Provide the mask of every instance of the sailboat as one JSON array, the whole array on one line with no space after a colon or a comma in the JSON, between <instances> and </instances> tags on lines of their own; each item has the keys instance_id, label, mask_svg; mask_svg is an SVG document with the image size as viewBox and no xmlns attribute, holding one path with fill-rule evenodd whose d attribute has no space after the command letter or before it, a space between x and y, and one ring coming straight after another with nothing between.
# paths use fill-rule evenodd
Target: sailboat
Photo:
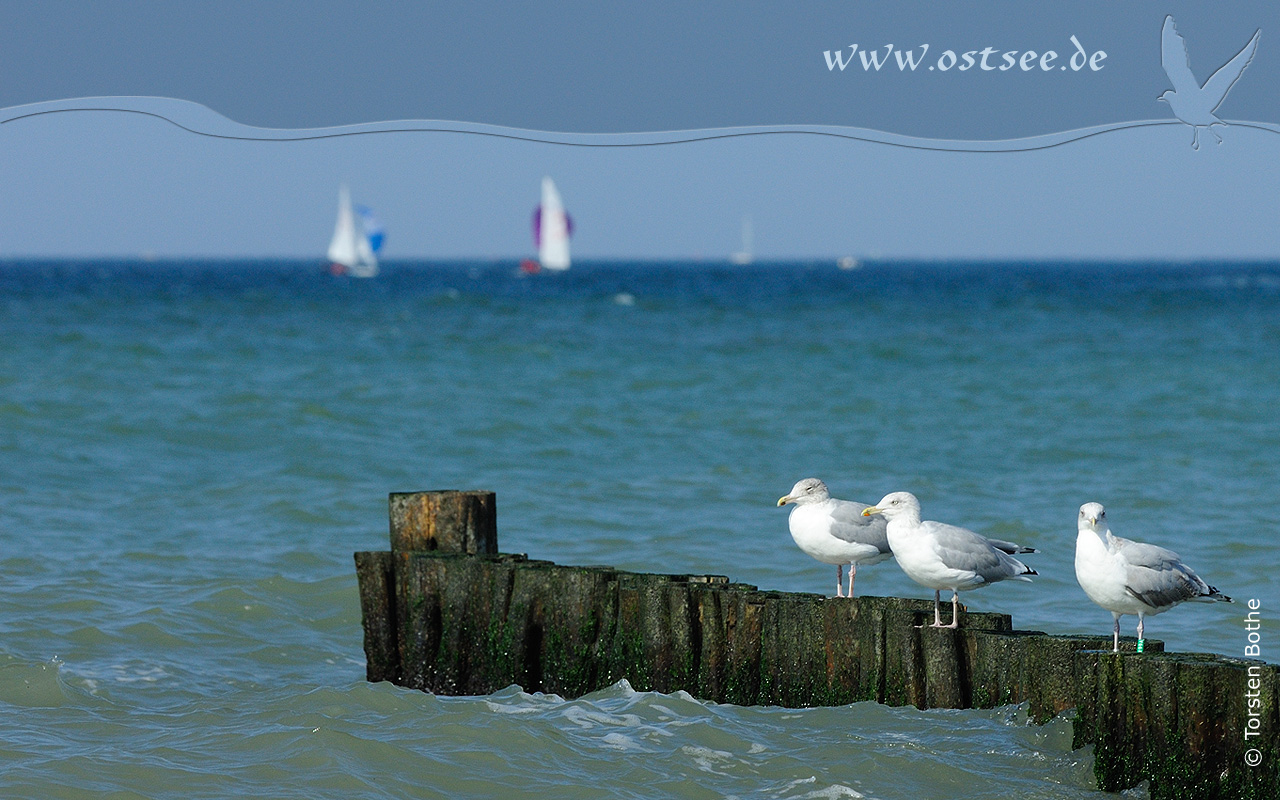
<instances>
[{"instance_id":1,"label":"sailboat","mask_svg":"<svg viewBox=\"0 0 1280 800\"><path fill-rule=\"evenodd\" d=\"M738 265L747 265L753 262L753 234L751 220L750 216L744 216L742 223L742 248L740 251L733 253L730 257L731 262Z\"/></svg>"},{"instance_id":2,"label":"sailboat","mask_svg":"<svg viewBox=\"0 0 1280 800\"><path fill-rule=\"evenodd\" d=\"M335 275L349 274L353 277L372 278L378 274L378 263L375 251L381 247L383 236L382 229L367 208L358 223L347 186L343 184L340 189L338 214L333 237L328 248L331 273ZM371 242L370 227L375 232L377 247Z\"/></svg>"},{"instance_id":3,"label":"sailboat","mask_svg":"<svg viewBox=\"0 0 1280 800\"><path fill-rule=\"evenodd\" d=\"M534 240L539 252L538 263L534 266L556 271L566 270L571 266L569 240L572 233L572 220L565 211L560 195L551 177L543 177L541 188L541 202L535 211L533 217Z\"/></svg>"}]
</instances>

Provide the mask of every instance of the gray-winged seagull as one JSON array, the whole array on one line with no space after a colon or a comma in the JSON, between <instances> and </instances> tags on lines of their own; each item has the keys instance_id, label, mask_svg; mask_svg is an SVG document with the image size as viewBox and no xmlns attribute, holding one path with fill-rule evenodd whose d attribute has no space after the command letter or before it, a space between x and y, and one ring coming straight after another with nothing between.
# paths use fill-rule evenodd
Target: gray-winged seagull
<instances>
[{"instance_id":1,"label":"gray-winged seagull","mask_svg":"<svg viewBox=\"0 0 1280 800\"><path fill-rule=\"evenodd\" d=\"M886 535L886 524L884 519L870 519L862 515L866 504L832 498L824 482L816 478L806 478L796 483L790 493L777 500L777 507L793 504L788 521L792 538L802 551L821 562L837 565L837 597L842 597L843 565L849 565L849 597L853 597L856 568L860 564L875 564L892 557Z\"/></svg>"},{"instance_id":2,"label":"gray-winged seagull","mask_svg":"<svg viewBox=\"0 0 1280 800\"><path fill-rule=\"evenodd\" d=\"M863 511L864 515L881 514L888 520L887 535L891 549L903 571L915 582L935 590L933 627L957 628L959 608L958 591L980 588L1007 579L1026 581L1038 573L989 540L970 530L934 521L921 521L919 500L909 492L896 492L885 496L878 504ZM940 621L940 592L943 588L952 590L953 619L945 627ZM1022 552L1036 552L1007 542L999 542Z\"/></svg>"},{"instance_id":3,"label":"gray-winged seagull","mask_svg":"<svg viewBox=\"0 0 1280 800\"><path fill-rule=\"evenodd\" d=\"M1114 536L1107 526L1104 506L1091 502L1080 506L1075 561L1076 577L1081 587L1092 601L1113 614L1113 650L1117 652L1120 632L1120 617L1125 614L1137 614L1137 639L1144 639L1144 616L1159 614L1187 600L1234 602L1216 588L1209 585L1191 570L1176 553L1167 549Z\"/></svg>"}]
</instances>

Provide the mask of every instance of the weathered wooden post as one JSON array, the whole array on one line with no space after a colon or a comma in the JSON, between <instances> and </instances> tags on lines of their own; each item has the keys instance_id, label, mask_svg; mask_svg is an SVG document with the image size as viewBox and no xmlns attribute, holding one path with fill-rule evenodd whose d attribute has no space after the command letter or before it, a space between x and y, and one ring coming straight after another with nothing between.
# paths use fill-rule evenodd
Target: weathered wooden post
<instances>
[{"instance_id":1,"label":"weathered wooden post","mask_svg":"<svg viewBox=\"0 0 1280 800\"><path fill-rule=\"evenodd\" d=\"M435 551L475 554L497 554L496 497L493 492L445 490L389 494L390 539L392 552Z\"/></svg>"},{"instance_id":2,"label":"weathered wooden post","mask_svg":"<svg viewBox=\"0 0 1280 800\"><path fill-rule=\"evenodd\" d=\"M356 552L355 560L359 589L366 660L366 677L369 682L389 681L397 684L401 681L400 656L396 643L397 637L392 599L395 594L395 576L392 552Z\"/></svg>"},{"instance_id":3,"label":"weathered wooden post","mask_svg":"<svg viewBox=\"0 0 1280 800\"><path fill-rule=\"evenodd\" d=\"M397 612L398 599L403 597L409 574L405 553L430 552L465 554L497 554L496 497L492 491L443 491L392 493L388 497L391 552L361 552L354 555L359 580L368 680L401 682L406 678L401 625L408 621L402 608ZM410 669L421 669L420 665L409 663Z\"/></svg>"}]
</instances>

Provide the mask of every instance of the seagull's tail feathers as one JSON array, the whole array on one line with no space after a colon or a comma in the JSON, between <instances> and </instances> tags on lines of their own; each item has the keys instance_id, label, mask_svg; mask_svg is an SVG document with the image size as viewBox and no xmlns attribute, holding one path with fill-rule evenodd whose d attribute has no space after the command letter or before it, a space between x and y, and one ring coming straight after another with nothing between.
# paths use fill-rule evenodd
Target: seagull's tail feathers
<instances>
[{"instance_id":1,"label":"seagull's tail feathers","mask_svg":"<svg viewBox=\"0 0 1280 800\"><path fill-rule=\"evenodd\" d=\"M1018 566L1021 567L1022 571L1016 573L1009 579L1027 582L1031 582L1030 576L1038 576L1038 572L1015 559L1013 559Z\"/></svg>"}]
</instances>

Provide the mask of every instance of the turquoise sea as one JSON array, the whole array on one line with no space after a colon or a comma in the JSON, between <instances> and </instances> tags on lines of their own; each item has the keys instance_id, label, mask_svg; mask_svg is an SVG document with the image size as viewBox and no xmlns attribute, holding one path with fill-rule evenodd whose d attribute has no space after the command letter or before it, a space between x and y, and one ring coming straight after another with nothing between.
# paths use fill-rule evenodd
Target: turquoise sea
<instances>
[{"instance_id":1,"label":"turquoise sea","mask_svg":"<svg viewBox=\"0 0 1280 800\"><path fill-rule=\"evenodd\" d=\"M846 272L829 263L586 263L560 275L519 276L516 262L388 264L376 280L331 279L316 262L0 262L0 796L8 798L650 798L1094 798L1090 751L1071 752L1068 720L1029 726L1024 710L924 711L867 705L802 710L719 705L617 685L576 701L508 689L486 698L438 697L366 681L352 551L387 549L386 493L447 487L497 492L500 549L569 564L607 564L642 571L721 574L766 588L831 593L834 571L797 551L776 502L800 477L821 476L838 496L870 503L894 489L917 493L926 516L1037 547L1035 584L1005 584L967 595L971 609L1012 613L1017 628L1106 635L1112 618L1087 600L1073 578L1075 515L1081 502L1104 502L1115 533L1171 547L1238 604L1187 605L1148 620L1147 634L1174 649L1242 655L1244 599L1262 601L1264 659L1275 662L1280 629L1280 264L871 264ZM889 562L859 571L859 593L930 597Z\"/></svg>"}]
</instances>

